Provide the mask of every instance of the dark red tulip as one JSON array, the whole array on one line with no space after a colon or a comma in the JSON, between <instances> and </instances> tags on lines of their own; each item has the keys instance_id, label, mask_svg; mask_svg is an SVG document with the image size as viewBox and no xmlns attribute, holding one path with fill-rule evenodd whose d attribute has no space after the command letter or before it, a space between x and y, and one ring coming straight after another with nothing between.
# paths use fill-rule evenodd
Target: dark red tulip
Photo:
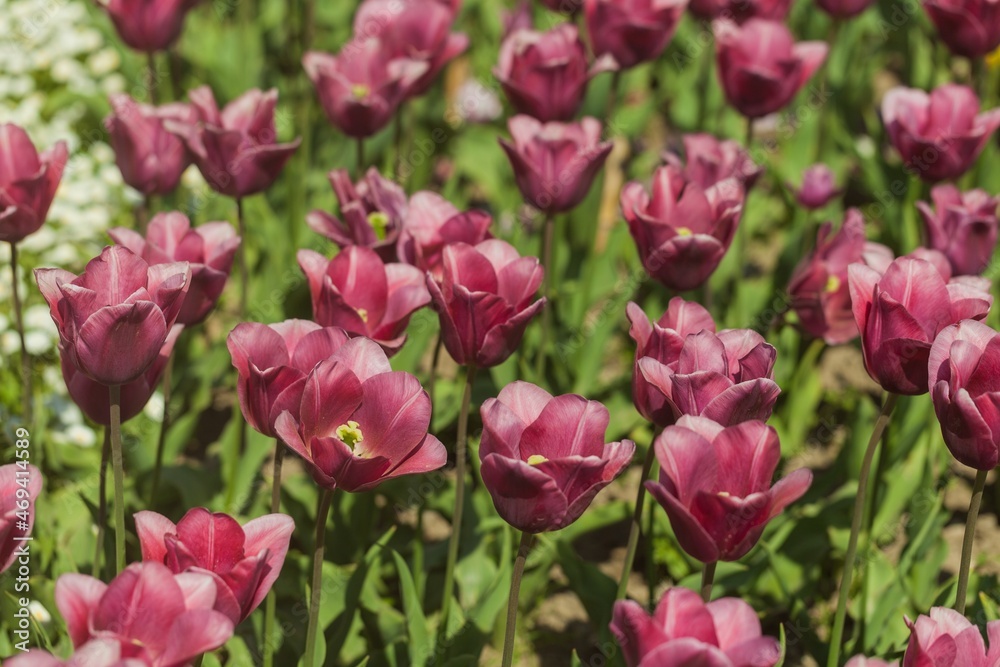
<instances>
[{"instance_id":1,"label":"dark red tulip","mask_svg":"<svg viewBox=\"0 0 1000 667\"><path fill-rule=\"evenodd\" d=\"M611 629L622 648L626 667L772 667L777 664L783 653L777 639L762 636L760 620L751 606L739 598L721 598L706 604L695 591L674 587L665 592L652 616L639 604L629 599L615 602Z\"/></svg>"},{"instance_id":2,"label":"dark red tulip","mask_svg":"<svg viewBox=\"0 0 1000 667\"><path fill-rule=\"evenodd\" d=\"M199 0L108 0L99 4L108 14L119 36L126 45L138 51L149 53L166 50L177 41L180 36L187 12L198 4Z\"/></svg>"},{"instance_id":3,"label":"dark red tulip","mask_svg":"<svg viewBox=\"0 0 1000 667\"><path fill-rule=\"evenodd\" d=\"M705 418L684 415L675 425L667 427L655 441L655 453L661 467L659 482L647 481L646 488L666 510L680 546L692 557L705 563L739 560L757 543L767 523L804 494L812 482L812 473L804 468L795 471L772 486L771 481L781 456L779 440L774 429L760 421L748 421L725 427Z\"/></svg>"},{"instance_id":4,"label":"dark red tulip","mask_svg":"<svg viewBox=\"0 0 1000 667\"><path fill-rule=\"evenodd\" d=\"M689 7L691 11L695 16L703 21L709 21L717 19L727 19L741 23L753 18L777 21L783 21L787 16L792 5L792 0L691 0Z\"/></svg>"},{"instance_id":5,"label":"dark red tulip","mask_svg":"<svg viewBox=\"0 0 1000 667\"><path fill-rule=\"evenodd\" d=\"M197 121L196 113L189 105L175 103L156 107L138 103L126 94L117 94L110 97L112 112L104 121L115 155L116 163L126 184L146 195L163 195L172 193L176 188L184 171L192 162L183 141L165 128L165 121L191 125Z\"/></svg>"},{"instance_id":6,"label":"dark red tulip","mask_svg":"<svg viewBox=\"0 0 1000 667\"><path fill-rule=\"evenodd\" d=\"M41 472L32 465L15 463L0 466L0 573L4 572L13 565L18 556L18 548L27 543L20 539L30 536L35 519L35 501L42 489L43 482Z\"/></svg>"},{"instance_id":7,"label":"dark red tulip","mask_svg":"<svg viewBox=\"0 0 1000 667\"><path fill-rule=\"evenodd\" d=\"M980 102L974 91L966 86L947 84L935 89L929 94L921 90L898 87L887 92L882 101L882 119L891 142L900 154L908 170L926 181L933 182L957 178L966 172L976 160L988 140L1000 124L1000 107L980 114Z\"/></svg>"},{"instance_id":8,"label":"dark red tulip","mask_svg":"<svg viewBox=\"0 0 1000 667\"><path fill-rule=\"evenodd\" d=\"M895 259L883 273L862 264L851 264L848 271L851 298L854 315L861 337L866 367L871 377L887 391L907 395L919 395L928 391L928 360L932 343L944 328L965 319L984 319L992 303L988 281L967 276L951 279L948 261L934 250Z\"/></svg>"},{"instance_id":9,"label":"dark red tulip","mask_svg":"<svg viewBox=\"0 0 1000 667\"><path fill-rule=\"evenodd\" d=\"M51 149L39 154L25 131L15 124L0 124L0 241L16 243L38 230L44 222L60 182L68 157L66 142L57 142Z\"/></svg>"},{"instance_id":10,"label":"dark red tulip","mask_svg":"<svg viewBox=\"0 0 1000 667\"><path fill-rule=\"evenodd\" d=\"M285 410L276 420L276 430L281 440L304 459L317 483L326 488L357 492L369 490L392 478L435 470L447 463L447 453L442 443L428 432L431 413L430 398L417 379L409 373L392 371L385 353L375 342L364 338L356 338L349 341L336 353L316 366L306 378L300 409L295 412Z\"/></svg>"},{"instance_id":11,"label":"dark red tulip","mask_svg":"<svg viewBox=\"0 0 1000 667\"><path fill-rule=\"evenodd\" d=\"M1000 658L1000 620L986 623L986 631L990 641L990 647L988 652L980 629L959 612L943 607L933 607L927 615L922 615L914 622L907 621L911 634L902 662L902 667L996 667Z\"/></svg>"},{"instance_id":12,"label":"dark red tulip","mask_svg":"<svg viewBox=\"0 0 1000 667\"><path fill-rule=\"evenodd\" d=\"M732 106L750 119L762 117L784 108L823 63L828 51L827 43L818 41L795 43L792 35L782 22L754 18L739 26L729 21L718 21L714 29L716 36L718 75L727 99Z\"/></svg>"},{"instance_id":13,"label":"dark red tulip","mask_svg":"<svg viewBox=\"0 0 1000 667\"><path fill-rule=\"evenodd\" d=\"M520 115L510 119L508 124L514 143L500 139L500 143L511 163L519 189L527 202L542 211L551 214L572 210L586 197L596 176L613 148L613 142L601 142L602 127L600 121L587 117L576 123L542 123L530 116Z\"/></svg>"},{"instance_id":14,"label":"dark red tulip","mask_svg":"<svg viewBox=\"0 0 1000 667\"><path fill-rule=\"evenodd\" d=\"M798 264L790 281L788 291L801 328L816 338L821 338L831 346L851 341L858 336L858 328L854 318L848 281L848 265L859 261L881 273L885 271L893 259L893 252L886 246L866 240L864 219L859 209L849 209L842 226L835 234L831 223L824 223L819 230L815 249Z\"/></svg>"},{"instance_id":15,"label":"dark red tulip","mask_svg":"<svg viewBox=\"0 0 1000 667\"><path fill-rule=\"evenodd\" d=\"M275 110L278 94L274 88L264 93L258 89L252 89L227 105L220 111L210 87L203 86L189 92L188 97L197 115L197 124L168 122L167 127L181 136L207 183L216 191L229 197L240 198L262 192L272 185L301 142L298 138L289 143L276 143Z\"/></svg>"},{"instance_id":16,"label":"dark red tulip","mask_svg":"<svg viewBox=\"0 0 1000 667\"><path fill-rule=\"evenodd\" d=\"M341 327L351 334L364 336L376 341L391 355L399 351L406 340L405 330L413 313L429 303L431 298L426 288L424 274L418 269L407 264L397 263L384 264L373 250L360 246L349 246L330 260L312 250L300 250L297 255L299 264L308 279L312 300L314 319L323 326Z\"/></svg>"},{"instance_id":17,"label":"dark red tulip","mask_svg":"<svg viewBox=\"0 0 1000 667\"><path fill-rule=\"evenodd\" d=\"M796 190L796 200L805 208L812 210L821 208L841 194L842 190L836 187L832 171L825 164L816 164L806 169L803 174L802 186Z\"/></svg>"},{"instance_id":18,"label":"dark red tulip","mask_svg":"<svg viewBox=\"0 0 1000 667\"><path fill-rule=\"evenodd\" d=\"M209 572L217 577L217 595L231 597L231 604L226 603L226 609L238 612L231 620L235 625L246 619L261 603L280 574L295 526L292 518L283 514L270 514L251 520L242 526L232 517L223 513L213 513L203 508L196 508L188 511L177 525L156 512L142 511L134 515L143 561L165 564L175 575L185 572Z\"/></svg>"},{"instance_id":19,"label":"dark red tulip","mask_svg":"<svg viewBox=\"0 0 1000 667\"><path fill-rule=\"evenodd\" d=\"M951 184L934 187L930 192L935 208L924 202L918 202L917 206L924 220L930 247L943 253L950 263L952 271L957 275L977 275L983 273L990 264L997 241L998 228L997 209L1000 197L994 197L979 189L962 192Z\"/></svg>"},{"instance_id":20,"label":"dark red tulip","mask_svg":"<svg viewBox=\"0 0 1000 667\"><path fill-rule=\"evenodd\" d=\"M479 452L483 482L492 497L497 511L504 520L519 530L536 533L558 530L571 524L579 518L600 491L618 476L630 463L636 447L628 440L605 444L605 434L609 421L609 411L601 404L576 395L553 396L541 388L523 381L517 381L505 386L497 398L490 398L480 407L484 428Z\"/></svg>"},{"instance_id":21,"label":"dark red tulip","mask_svg":"<svg viewBox=\"0 0 1000 667\"><path fill-rule=\"evenodd\" d=\"M149 223L145 237L128 228L114 228L108 232L113 240L141 257L150 265L175 262L187 262L191 269L191 282L177 319L178 323L189 326L201 322L214 307L224 288L232 267L235 254L241 242L230 224L225 222L210 222L191 229L189 218L180 212L166 212L155 215Z\"/></svg>"},{"instance_id":22,"label":"dark red tulip","mask_svg":"<svg viewBox=\"0 0 1000 667\"><path fill-rule=\"evenodd\" d=\"M599 56L608 55L612 56L619 68L627 69L643 62L655 61L661 55L672 38L689 0L640 0L624 3L613 0L586 0L585 5L587 29L595 55Z\"/></svg>"},{"instance_id":23,"label":"dark red tulip","mask_svg":"<svg viewBox=\"0 0 1000 667\"><path fill-rule=\"evenodd\" d=\"M521 257L512 246L503 241L491 239L472 246L461 242L445 246L443 253L443 278L440 285L429 273L426 282L440 319L443 342L453 359L459 364L486 367L496 366L506 360L519 345L527 324L546 304L544 297L533 302L535 294L543 279L544 271L536 257Z\"/></svg>"},{"instance_id":24,"label":"dark red tulip","mask_svg":"<svg viewBox=\"0 0 1000 667\"><path fill-rule=\"evenodd\" d=\"M461 212L452 204L435 192L421 191L411 196L397 247L400 260L416 267L422 271L431 273L436 280L440 281L442 276L442 251L448 244L459 243L475 245L491 237L489 230L493 218L487 213L479 210Z\"/></svg>"},{"instance_id":25,"label":"dark red tulip","mask_svg":"<svg viewBox=\"0 0 1000 667\"><path fill-rule=\"evenodd\" d=\"M80 277L62 269L35 269L35 277L39 288L49 305L52 318L59 330L61 351L77 369L96 382L106 386L124 385L138 379L154 364L178 316L191 281L191 268L186 262L149 265L139 256L122 246L109 246L96 258L90 261Z\"/></svg>"},{"instance_id":26,"label":"dark red tulip","mask_svg":"<svg viewBox=\"0 0 1000 667\"><path fill-rule=\"evenodd\" d=\"M396 243L407 211L407 196L398 184L381 176L377 169L371 167L364 177L354 184L346 170L340 169L331 171L328 176L339 203L340 219L318 209L307 214L306 221L310 228L333 241L342 249L355 245L373 248L386 263L397 259Z\"/></svg>"},{"instance_id":27,"label":"dark red tulip","mask_svg":"<svg viewBox=\"0 0 1000 667\"><path fill-rule=\"evenodd\" d=\"M686 181L677 167L668 165L655 170L650 194L637 182L628 183L621 192L621 208L646 270L654 278L669 288L679 291L693 289L703 284L718 266L733 240L742 213L744 190L734 177L704 189L695 183Z\"/></svg>"},{"instance_id":28,"label":"dark red tulip","mask_svg":"<svg viewBox=\"0 0 1000 667\"><path fill-rule=\"evenodd\" d=\"M350 337L344 330L334 327L324 328L313 322L301 320L288 320L278 324L241 323L234 328L227 339L227 345L239 377L237 387L241 410L248 424L265 435L275 438L274 423L281 411L297 409L300 404L307 374L320 362L328 358L344 346Z\"/></svg>"},{"instance_id":29,"label":"dark red tulip","mask_svg":"<svg viewBox=\"0 0 1000 667\"><path fill-rule=\"evenodd\" d=\"M667 163L683 170L684 178L699 185L704 190L720 182L734 177L748 189L753 186L763 169L755 163L740 143L734 140L720 140L711 135L696 133L683 135L685 162L673 153L666 153L665 158Z\"/></svg>"},{"instance_id":30,"label":"dark red tulip","mask_svg":"<svg viewBox=\"0 0 1000 667\"><path fill-rule=\"evenodd\" d=\"M974 59L985 57L1000 46L1000 5L990 0L922 0L923 7L936 27L938 35L954 54Z\"/></svg>"},{"instance_id":31,"label":"dark red tulip","mask_svg":"<svg viewBox=\"0 0 1000 667\"><path fill-rule=\"evenodd\" d=\"M828 14L837 19L849 19L859 15L869 7L875 4L875 0L816 0L817 5Z\"/></svg>"}]
</instances>

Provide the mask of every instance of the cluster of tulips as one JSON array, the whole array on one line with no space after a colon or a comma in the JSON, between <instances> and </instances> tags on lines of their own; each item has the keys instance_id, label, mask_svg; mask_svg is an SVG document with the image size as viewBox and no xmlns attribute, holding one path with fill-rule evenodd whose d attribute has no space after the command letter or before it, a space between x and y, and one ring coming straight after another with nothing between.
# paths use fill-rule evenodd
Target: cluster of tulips
<instances>
[{"instance_id":1,"label":"cluster of tulips","mask_svg":"<svg viewBox=\"0 0 1000 667\"><path fill-rule=\"evenodd\" d=\"M133 516L143 561L127 565L121 423L139 414L166 376L177 338L212 314L240 253L242 316L246 313L248 266L243 249L254 238L241 201L270 187L300 144L276 141L276 91L252 90L220 109L208 86L191 90L186 103L147 105L122 94L112 98L106 125L124 181L147 197L172 193L192 163L216 192L237 202L238 231L225 221L193 226L181 212L163 211L132 229L112 229L109 245L78 276L62 269L37 269L34 276L59 331L62 372L70 395L93 422L109 427L104 459L114 470L115 567L110 582L72 573L59 578L55 596L76 652L67 661L36 650L8 661L11 666L185 666L218 647L267 599L263 664L273 663L274 593L296 525L281 509L282 462L287 448L300 458L322 492L316 522L304 665L315 666L326 526L334 492L369 493L387 480L441 469L449 451L430 431L432 400L416 376L391 368L413 314L428 305L439 315L441 346L466 373L454 455L456 488L439 628L448 631L462 518L472 384L478 371L500 365L520 348L526 329L539 316L543 347L549 340L554 218L581 204L612 149L597 118L576 119L589 81L603 72L619 73L663 54L686 8L713 24L719 78L728 103L746 117L750 142L755 120L786 107L827 58L826 43L796 42L784 22L790 1L547 0L551 10L583 14L587 40L570 20L539 32L526 6L510 15L495 74L516 114L501 142L525 201L546 216L540 261L493 237L488 213L460 210L433 191L412 193L371 167L366 173L329 172L340 214L312 211L305 221L341 249L332 259L308 249L297 254L311 294L313 320L237 324L227 337L245 424L275 440L270 514L245 522L197 507L176 523L147 510ZM949 83L930 92L901 88L886 93L881 112L888 136L910 172L935 185L931 203L919 202L928 244L896 258L889 247L866 240L864 215L851 209L839 229L825 223L788 288L802 330L835 346L860 337L867 371L887 393L864 459L828 663L837 666L871 463L898 396L930 392L945 441L958 461L977 470L954 611L937 607L915 621L902 664L974 667L1000 665L1000 630L989 624L990 647L964 615L972 540L987 473L1000 461L1000 334L983 323L992 303L985 271L997 240L997 198L949 183L968 171L1000 122L1000 109L981 113L973 90ZM746 601L712 597L716 563L741 559L758 543L768 522L807 492L813 475L802 468L772 483L782 455L776 430L766 424L781 390L773 379L776 350L752 329L719 330L708 309L677 295L653 322L636 302L625 309L636 348L632 388L634 406L657 430L646 456L612 628L629 667L700 665L774 666L783 652ZM508 609L503 665L512 664L520 577L535 534L566 528L634 461L634 442L605 443L609 411L598 402L516 380L482 404L481 477L500 517L522 533ZM691 133L652 175L651 186L629 182L620 193L621 209L648 275L675 293L699 288L709 279L736 239L744 205L762 169L738 142ZM407 101L430 90L442 69L470 43L452 29L461 0L364 0L356 14L353 37L336 56L310 50L302 63L330 123L358 142L359 172L364 164L364 140L389 125ZM16 270L18 242L42 226L68 158L65 144L39 154L23 129L0 125L0 239L10 242ZM652 616L625 595L647 490L667 514L681 549L704 565L702 591L668 588ZM926 10L955 54L978 60L1000 44L1000 15L987 0L927 0ZM125 44L146 54L166 49L178 38L191 1L111 2L103 5ZM15 541L30 531L19 523L15 466L0 467L0 566L11 566ZM840 193L828 168L820 164L807 170L796 196L803 207L820 208ZM869 1L819 0L821 8L841 20L865 11ZM30 499L41 491L41 473L33 469ZM887 664L858 655L852 667ZM25 372L26 417L32 394ZM655 459L660 478L646 481Z\"/></svg>"}]
</instances>

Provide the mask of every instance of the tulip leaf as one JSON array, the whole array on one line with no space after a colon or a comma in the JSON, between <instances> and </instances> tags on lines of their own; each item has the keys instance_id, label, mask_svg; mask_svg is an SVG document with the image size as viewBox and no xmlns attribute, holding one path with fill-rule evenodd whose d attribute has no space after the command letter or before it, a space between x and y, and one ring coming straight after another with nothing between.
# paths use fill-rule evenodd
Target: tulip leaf
<instances>
[{"instance_id":1,"label":"tulip leaf","mask_svg":"<svg viewBox=\"0 0 1000 667\"><path fill-rule=\"evenodd\" d=\"M400 554L393 549L392 554L396 565L409 639L409 657L412 665L419 667L426 664L426 660L431 654L431 641L427 626L427 621L422 608L422 602L418 593L411 574L406 562Z\"/></svg>"}]
</instances>

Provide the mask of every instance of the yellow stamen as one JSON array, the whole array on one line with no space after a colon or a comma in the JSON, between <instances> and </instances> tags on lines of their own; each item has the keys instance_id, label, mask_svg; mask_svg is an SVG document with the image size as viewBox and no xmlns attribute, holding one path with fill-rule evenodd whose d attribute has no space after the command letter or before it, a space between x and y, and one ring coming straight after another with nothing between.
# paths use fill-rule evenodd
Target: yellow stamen
<instances>
[{"instance_id":1,"label":"yellow stamen","mask_svg":"<svg viewBox=\"0 0 1000 667\"><path fill-rule=\"evenodd\" d=\"M383 212L377 211L368 215L368 220L375 232L376 236L380 241L385 240L387 233L387 229L389 220L388 216Z\"/></svg>"},{"instance_id":2,"label":"yellow stamen","mask_svg":"<svg viewBox=\"0 0 1000 667\"><path fill-rule=\"evenodd\" d=\"M826 292L830 293L837 292L840 288L842 283L840 279L835 275L831 275L828 279L827 283L825 287Z\"/></svg>"},{"instance_id":3,"label":"yellow stamen","mask_svg":"<svg viewBox=\"0 0 1000 667\"><path fill-rule=\"evenodd\" d=\"M528 457L527 462L530 465L538 465L542 463L549 461L547 458L541 455L536 454Z\"/></svg>"},{"instance_id":4,"label":"yellow stamen","mask_svg":"<svg viewBox=\"0 0 1000 667\"><path fill-rule=\"evenodd\" d=\"M360 318L366 323L368 322L368 312L366 309L360 308L355 312L357 312Z\"/></svg>"},{"instance_id":5,"label":"yellow stamen","mask_svg":"<svg viewBox=\"0 0 1000 667\"><path fill-rule=\"evenodd\" d=\"M351 91L354 97L358 99L363 99L369 95L370 89L367 85L363 84L356 84L352 87Z\"/></svg>"},{"instance_id":6,"label":"yellow stamen","mask_svg":"<svg viewBox=\"0 0 1000 667\"><path fill-rule=\"evenodd\" d=\"M685 227L681 227L677 229L677 234L680 236L690 236L694 233L689 228Z\"/></svg>"},{"instance_id":7,"label":"yellow stamen","mask_svg":"<svg viewBox=\"0 0 1000 667\"><path fill-rule=\"evenodd\" d=\"M353 451L356 445L364 440L363 434L359 427L358 421L348 421L347 424L340 425L335 431L337 438L349 446Z\"/></svg>"}]
</instances>

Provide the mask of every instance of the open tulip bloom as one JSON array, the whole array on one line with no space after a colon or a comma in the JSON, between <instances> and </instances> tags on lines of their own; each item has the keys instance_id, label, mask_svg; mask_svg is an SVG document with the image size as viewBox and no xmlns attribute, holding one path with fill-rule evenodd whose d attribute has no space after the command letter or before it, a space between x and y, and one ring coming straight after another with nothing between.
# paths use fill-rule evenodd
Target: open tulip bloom
<instances>
[{"instance_id":1,"label":"open tulip bloom","mask_svg":"<svg viewBox=\"0 0 1000 667\"><path fill-rule=\"evenodd\" d=\"M462 243L474 246L492 237L489 230L493 218L485 211L475 210L461 212L452 204L438 194L426 190L416 193L410 198L404 219L397 246L399 260L430 274L439 282L443 275L442 254L445 247L451 244Z\"/></svg>"},{"instance_id":2,"label":"open tulip bloom","mask_svg":"<svg viewBox=\"0 0 1000 667\"><path fill-rule=\"evenodd\" d=\"M989 641L988 651L980 628L973 624L963 615L951 609L940 607L933 607L927 615L922 615L914 622L907 621L911 634L902 663L903 667L995 667L1000 664L1000 620L986 623L986 630Z\"/></svg>"},{"instance_id":3,"label":"open tulip bloom","mask_svg":"<svg viewBox=\"0 0 1000 667\"><path fill-rule=\"evenodd\" d=\"M998 227L997 208L1000 203L1000 197L991 196L979 188L962 193L953 185L945 184L934 187L931 191L932 207L925 202L917 202L917 207L923 218L930 247L943 253L947 258L955 275L978 275L984 272L989 265L997 242Z\"/></svg>"},{"instance_id":4,"label":"open tulip bloom","mask_svg":"<svg viewBox=\"0 0 1000 667\"><path fill-rule=\"evenodd\" d=\"M736 178L748 191L763 171L762 167L756 164L742 145L734 140L721 140L709 134L700 133L684 134L682 141L685 155L683 159L673 151L664 154L665 162L682 171L685 180L696 184L704 190L730 178Z\"/></svg>"}]
</instances>

